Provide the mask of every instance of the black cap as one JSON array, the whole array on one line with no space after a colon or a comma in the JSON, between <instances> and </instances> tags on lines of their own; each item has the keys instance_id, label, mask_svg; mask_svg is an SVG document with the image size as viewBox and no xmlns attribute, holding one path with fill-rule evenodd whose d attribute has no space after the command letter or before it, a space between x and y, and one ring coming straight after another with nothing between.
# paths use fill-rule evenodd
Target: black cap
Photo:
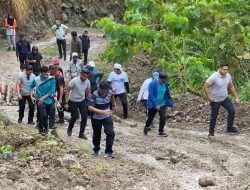
<instances>
[{"instance_id":1,"label":"black cap","mask_svg":"<svg viewBox=\"0 0 250 190\"><path fill-rule=\"evenodd\" d=\"M81 71L81 74L90 74L90 70L88 68L84 67Z\"/></svg>"},{"instance_id":2,"label":"black cap","mask_svg":"<svg viewBox=\"0 0 250 190\"><path fill-rule=\"evenodd\" d=\"M167 78L167 74L163 73L160 73L159 75L159 79L161 79L166 80Z\"/></svg>"}]
</instances>

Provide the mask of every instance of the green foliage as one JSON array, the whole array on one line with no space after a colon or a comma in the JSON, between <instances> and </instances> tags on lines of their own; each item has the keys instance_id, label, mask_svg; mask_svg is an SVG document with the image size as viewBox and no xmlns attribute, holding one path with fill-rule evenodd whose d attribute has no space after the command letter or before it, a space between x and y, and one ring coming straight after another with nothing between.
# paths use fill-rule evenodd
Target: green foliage
<instances>
[{"instance_id":1,"label":"green foliage","mask_svg":"<svg viewBox=\"0 0 250 190\"><path fill-rule=\"evenodd\" d=\"M86 144L81 144L79 148L79 153L84 154L90 154L91 152L91 147L90 147Z\"/></svg>"},{"instance_id":2,"label":"green foliage","mask_svg":"<svg viewBox=\"0 0 250 190\"><path fill-rule=\"evenodd\" d=\"M239 67L240 61L236 55L243 55L244 49L249 48L250 42L250 26L249 17L250 5L248 0L231 0L211 1L203 0L199 1L181 0L170 1L160 0L126 0L127 10L123 18L124 24L117 23L108 18L104 18L97 22L97 27L102 28L112 40L106 51L102 54L102 58L111 62L118 62L122 63L127 61L135 54L142 51L146 51L158 57L156 64L166 71L170 77L170 84L176 87L178 82L179 87L185 92L187 88L191 88L192 90L201 92L202 86L209 74L217 70L219 61L226 61L230 63L230 69L234 78L243 74L244 71ZM245 89L249 81L244 77L236 86L240 89Z\"/></svg>"},{"instance_id":3,"label":"green foliage","mask_svg":"<svg viewBox=\"0 0 250 190\"><path fill-rule=\"evenodd\" d=\"M24 149L19 153L18 158L18 159L22 161L26 161L27 160L29 156L31 156L34 151L33 149Z\"/></svg>"},{"instance_id":4,"label":"green foliage","mask_svg":"<svg viewBox=\"0 0 250 190\"><path fill-rule=\"evenodd\" d=\"M99 164L95 166L95 172L96 174L100 174L104 172L106 168L104 164L103 163L99 163Z\"/></svg>"},{"instance_id":5,"label":"green foliage","mask_svg":"<svg viewBox=\"0 0 250 190\"><path fill-rule=\"evenodd\" d=\"M81 169L76 166L72 166L68 169L69 171L70 172L75 175L79 173L81 170Z\"/></svg>"},{"instance_id":6,"label":"green foliage","mask_svg":"<svg viewBox=\"0 0 250 190\"><path fill-rule=\"evenodd\" d=\"M14 149L13 146L9 145L3 145L5 146L1 146L0 149L0 154L8 153L12 153Z\"/></svg>"}]
</instances>

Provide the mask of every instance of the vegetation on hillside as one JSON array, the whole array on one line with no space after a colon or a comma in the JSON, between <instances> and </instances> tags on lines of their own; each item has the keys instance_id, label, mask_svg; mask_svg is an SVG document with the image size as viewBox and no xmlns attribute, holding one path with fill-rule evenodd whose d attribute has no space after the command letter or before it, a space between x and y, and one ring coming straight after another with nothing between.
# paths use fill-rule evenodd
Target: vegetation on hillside
<instances>
[{"instance_id":1,"label":"vegetation on hillside","mask_svg":"<svg viewBox=\"0 0 250 190\"><path fill-rule=\"evenodd\" d=\"M172 86L186 93L188 89L201 93L203 84L206 79L212 72L216 71L220 62L229 62L232 75L242 100L250 100L250 76L248 62L244 56L250 45L250 33L249 16L250 6L248 0L223 0L219 1L201 0L177 0L173 1L159 0L126 0L127 10L123 18L124 22L122 24L114 22L111 18L104 18L97 22L97 27L102 28L112 40L108 48L101 56L110 62L125 62L135 54L142 51L147 51L157 58L155 64L168 73L170 82Z\"/></svg>"}]
</instances>

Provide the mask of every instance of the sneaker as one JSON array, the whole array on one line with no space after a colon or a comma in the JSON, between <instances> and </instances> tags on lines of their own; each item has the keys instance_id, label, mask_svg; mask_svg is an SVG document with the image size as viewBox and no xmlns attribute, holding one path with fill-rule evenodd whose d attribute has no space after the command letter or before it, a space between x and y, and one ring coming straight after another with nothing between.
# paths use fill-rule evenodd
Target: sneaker
<instances>
[{"instance_id":1,"label":"sneaker","mask_svg":"<svg viewBox=\"0 0 250 190\"><path fill-rule=\"evenodd\" d=\"M72 135L72 130L67 129L67 135L70 136Z\"/></svg>"},{"instance_id":2,"label":"sneaker","mask_svg":"<svg viewBox=\"0 0 250 190\"><path fill-rule=\"evenodd\" d=\"M83 139L87 140L87 138L85 134L81 135L79 135L80 140L81 139Z\"/></svg>"},{"instance_id":3,"label":"sneaker","mask_svg":"<svg viewBox=\"0 0 250 190\"><path fill-rule=\"evenodd\" d=\"M36 123L32 121L29 121L28 124L33 125Z\"/></svg>"},{"instance_id":4,"label":"sneaker","mask_svg":"<svg viewBox=\"0 0 250 190\"><path fill-rule=\"evenodd\" d=\"M209 131L208 137L214 137L214 131Z\"/></svg>"},{"instance_id":5,"label":"sneaker","mask_svg":"<svg viewBox=\"0 0 250 190\"><path fill-rule=\"evenodd\" d=\"M228 128L227 131L227 133L238 133L239 132L237 128L233 127L232 128Z\"/></svg>"},{"instance_id":6,"label":"sneaker","mask_svg":"<svg viewBox=\"0 0 250 190\"><path fill-rule=\"evenodd\" d=\"M159 132L158 135L160 137L167 137L168 135L164 132Z\"/></svg>"},{"instance_id":7,"label":"sneaker","mask_svg":"<svg viewBox=\"0 0 250 190\"><path fill-rule=\"evenodd\" d=\"M144 127L144 135L147 135L148 131L150 131L150 128L148 127Z\"/></svg>"},{"instance_id":8,"label":"sneaker","mask_svg":"<svg viewBox=\"0 0 250 190\"><path fill-rule=\"evenodd\" d=\"M18 123L22 123L22 119L18 119Z\"/></svg>"},{"instance_id":9,"label":"sneaker","mask_svg":"<svg viewBox=\"0 0 250 190\"><path fill-rule=\"evenodd\" d=\"M127 119L128 117L129 116L125 115L124 114L123 119Z\"/></svg>"},{"instance_id":10,"label":"sneaker","mask_svg":"<svg viewBox=\"0 0 250 190\"><path fill-rule=\"evenodd\" d=\"M111 159L115 158L112 153L105 153L104 157L106 158L110 158Z\"/></svg>"},{"instance_id":11,"label":"sneaker","mask_svg":"<svg viewBox=\"0 0 250 190\"><path fill-rule=\"evenodd\" d=\"M95 157L99 156L99 151L94 151L92 155Z\"/></svg>"}]
</instances>

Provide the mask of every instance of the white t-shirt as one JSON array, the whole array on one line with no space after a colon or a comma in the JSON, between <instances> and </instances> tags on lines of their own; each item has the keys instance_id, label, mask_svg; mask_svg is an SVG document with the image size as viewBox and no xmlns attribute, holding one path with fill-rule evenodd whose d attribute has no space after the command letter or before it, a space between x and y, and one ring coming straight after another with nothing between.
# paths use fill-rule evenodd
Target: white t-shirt
<instances>
[{"instance_id":1,"label":"white t-shirt","mask_svg":"<svg viewBox=\"0 0 250 190\"><path fill-rule=\"evenodd\" d=\"M148 98L148 87L151 82L152 82L152 78L148 78L150 79L146 79L143 83L140 89L140 90L137 100L140 101L143 99L143 100L147 100Z\"/></svg>"},{"instance_id":2,"label":"white t-shirt","mask_svg":"<svg viewBox=\"0 0 250 190\"><path fill-rule=\"evenodd\" d=\"M114 93L115 95L120 94L126 92L125 89L124 83L128 82L128 78L127 74L123 71L122 70L121 74L117 74L113 71L114 72L111 72L108 78L108 81L111 82L111 87L116 90L115 91Z\"/></svg>"}]
</instances>

